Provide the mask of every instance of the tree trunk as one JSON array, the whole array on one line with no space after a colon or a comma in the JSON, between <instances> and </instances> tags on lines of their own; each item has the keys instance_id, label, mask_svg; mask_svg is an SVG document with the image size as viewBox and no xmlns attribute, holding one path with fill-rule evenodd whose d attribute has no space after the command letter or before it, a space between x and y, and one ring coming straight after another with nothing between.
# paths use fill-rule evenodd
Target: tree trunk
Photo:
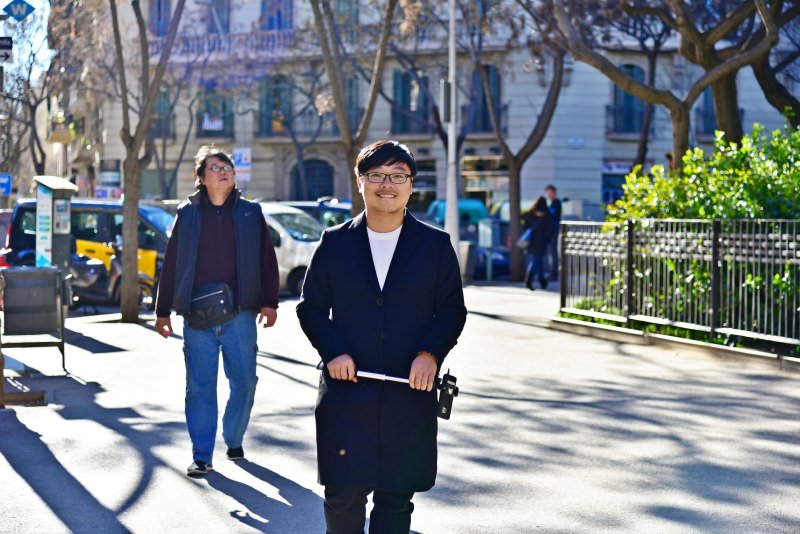
<instances>
[{"instance_id":1,"label":"tree trunk","mask_svg":"<svg viewBox=\"0 0 800 534\"><path fill-rule=\"evenodd\" d=\"M644 111L641 131L637 149L637 153L634 161L633 166L639 165L644 166L647 156L649 141L649 137L655 108L654 104L647 102ZM652 87L655 87L656 81L656 73L659 51L656 47L654 50L648 52L648 75L647 84Z\"/></svg>"},{"instance_id":2,"label":"tree trunk","mask_svg":"<svg viewBox=\"0 0 800 534\"><path fill-rule=\"evenodd\" d=\"M670 107L670 112L673 130L673 170L678 173L682 172L683 158L689 147L690 115L690 110L687 105Z\"/></svg>"},{"instance_id":3,"label":"tree trunk","mask_svg":"<svg viewBox=\"0 0 800 534\"><path fill-rule=\"evenodd\" d=\"M521 232L521 184L520 173L521 167L514 162L507 161L508 165L509 181L509 225L508 234L514 241ZM522 280L525 272L524 257L524 252L512 242L511 245L511 280L516 281ZM487 258L487 262L492 260Z\"/></svg>"},{"instance_id":4,"label":"tree trunk","mask_svg":"<svg viewBox=\"0 0 800 534\"><path fill-rule=\"evenodd\" d=\"M123 237L122 266L136 266L132 269L123 268L120 282L123 289L121 293L121 306L122 322L138 322L139 307L138 296L138 223L138 201L140 189L140 163L135 154L129 153L123 164L125 200L123 207L124 220L128 224L123 224ZM136 291L125 291L126 288L136 287Z\"/></svg>"},{"instance_id":5,"label":"tree trunk","mask_svg":"<svg viewBox=\"0 0 800 534\"><path fill-rule=\"evenodd\" d=\"M738 102L738 93L736 85L736 70L713 84L712 89L714 109L717 124L717 128L725 133L725 139L730 142L739 142L743 136L743 131Z\"/></svg>"},{"instance_id":6,"label":"tree trunk","mask_svg":"<svg viewBox=\"0 0 800 534\"><path fill-rule=\"evenodd\" d=\"M800 127L800 100L790 93L784 85L779 82L769 62L769 56L766 56L760 60L751 65L755 76L768 102L777 110L781 113L786 115L786 109L791 111L786 118L794 129Z\"/></svg>"},{"instance_id":7,"label":"tree trunk","mask_svg":"<svg viewBox=\"0 0 800 534\"><path fill-rule=\"evenodd\" d=\"M352 207L351 211L351 215L355 216L363 211L365 207L363 199L360 193L354 171L359 150L359 147L353 147L346 155L348 168L347 169L347 174L350 186Z\"/></svg>"}]
</instances>

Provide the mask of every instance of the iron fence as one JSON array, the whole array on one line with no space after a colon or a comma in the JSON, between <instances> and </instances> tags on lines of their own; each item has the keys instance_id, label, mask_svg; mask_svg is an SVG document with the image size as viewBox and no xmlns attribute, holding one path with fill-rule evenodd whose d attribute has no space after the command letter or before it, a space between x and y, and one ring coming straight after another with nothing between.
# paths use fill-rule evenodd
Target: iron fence
<instances>
[{"instance_id":1,"label":"iron fence","mask_svg":"<svg viewBox=\"0 0 800 534\"><path fill-rule=\"evenodd\" d=\"M679 220L649 219L624 223L562 222L561 244L562 264L561 289L561 309L565 312L624 323L649 323L705 332L712 336L735 336L783 344L800 345L800 228L800 220Z\"/></svg>"}]
</instances>

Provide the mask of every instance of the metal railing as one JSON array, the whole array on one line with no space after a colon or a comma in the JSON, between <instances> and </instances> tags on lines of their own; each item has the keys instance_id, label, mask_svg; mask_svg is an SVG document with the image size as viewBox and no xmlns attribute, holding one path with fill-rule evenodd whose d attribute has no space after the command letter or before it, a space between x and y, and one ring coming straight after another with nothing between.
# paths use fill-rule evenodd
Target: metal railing
<instances>
[{"instance_id":1,"label":"metal railing","mask_svg":"<svg viewBox=\"0 0 800 534\"><path fill-rule=\"evenodd\" d=\"M712 336L741 337L782 344L800 345L800 220L680 220L648 219L623 223L562 222L561 245L561 311L569 313L624 323L649 323L705 332Z\"/></svg>"}]
</instances>

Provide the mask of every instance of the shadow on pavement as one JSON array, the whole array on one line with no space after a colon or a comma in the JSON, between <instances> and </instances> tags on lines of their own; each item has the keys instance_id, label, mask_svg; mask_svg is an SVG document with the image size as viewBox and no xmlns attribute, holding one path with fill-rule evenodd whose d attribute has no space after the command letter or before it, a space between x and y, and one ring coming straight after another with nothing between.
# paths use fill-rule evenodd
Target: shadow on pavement
<instances>
[{"instance_id":1,"label":"shadow on pavement","mask_svg":"<svg viewBox=\"0 0 800 534\"><path fill-rule=\"evenodd\" d=\"M0 453L17 473L36 493L71 532L97 532L122 533L130 531L118 520L117 513L102 505L55 457L46 444L42 442L40 435L27 428L18 418L16 412L10 410L0 411L0 434L5 438L0 440ZM13 439L6 438L13 435Z\"/></svg>"},{"instance_id":2,"label":"shadow on pavement","mask_svg":"<svg viewBox=\"0 0 800 534\"><path fill-rule=\"evenodd\" d=\"M217 472L211 473L204 478L211 487L232 497L245 507L246 511L241 512L237 511L231 512L231 516L246 525L262 532L278 533L305 532L324 532L325 526L322 503L322 498L312 491L264 467L244 459L235 464L254 477L263 481L277 489L284 502L268 497L259 491L244 483L232 480ZM263 521L252 514L262 517Z\"/></svg>"},{"instance_id":3,"label":"shadow on pavement","mask_svg":"<svg viewBox=\"0 0 800 534\"><path fill-rule=\"evenodd\" d=\"M121 348L101 341L94 338L72 330L65 328L65 343L82 349L95 354L119 352L124 352L126 349Z\"/></svg>"}]
</instances>

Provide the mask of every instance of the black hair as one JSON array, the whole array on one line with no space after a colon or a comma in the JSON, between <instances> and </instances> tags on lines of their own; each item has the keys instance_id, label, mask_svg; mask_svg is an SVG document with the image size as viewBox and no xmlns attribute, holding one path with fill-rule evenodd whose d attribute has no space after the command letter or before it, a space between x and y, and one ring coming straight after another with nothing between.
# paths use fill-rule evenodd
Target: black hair
<instances>
[{"instance_id":1,"label":"black hair","mask_svg":"<svg viewBox=\"0 0 800 534\"><path fill-rule=\"evenodd\" d=\"M202 186L199 179L205 177L205 173L207 158L214 157L233 167L234 165L232 157L221 148L213 145L204 145L200 147L194 159L195 163L195 171L196 177L194 186L198 191Z\"/></svg>"},{"instance_id":2,"label":"black hair","mask_svg":"<svg viewBox=\"0 0 800 534\"><path fill-rule=\"evenodd\" d=\"M557 191L557 190L555 186L551 184L549 184L545 187L545 191L550 190L552 190L555 194Z\"/></svg>"},{"instance_id":3,"label":"black hair","mask_svg":"<svg viewBox=\"0 0 800 534\"><path fill-rule=\"evenodd\" d=\"M417 169L415 159L413 154L407 146L394 140L381 140L361 149L357 157L355 169L354 170L358 177L377 167L399 163L403 163L408 166L411 176L415 177L417 173Z\"/></svg>"}]
</instances>

